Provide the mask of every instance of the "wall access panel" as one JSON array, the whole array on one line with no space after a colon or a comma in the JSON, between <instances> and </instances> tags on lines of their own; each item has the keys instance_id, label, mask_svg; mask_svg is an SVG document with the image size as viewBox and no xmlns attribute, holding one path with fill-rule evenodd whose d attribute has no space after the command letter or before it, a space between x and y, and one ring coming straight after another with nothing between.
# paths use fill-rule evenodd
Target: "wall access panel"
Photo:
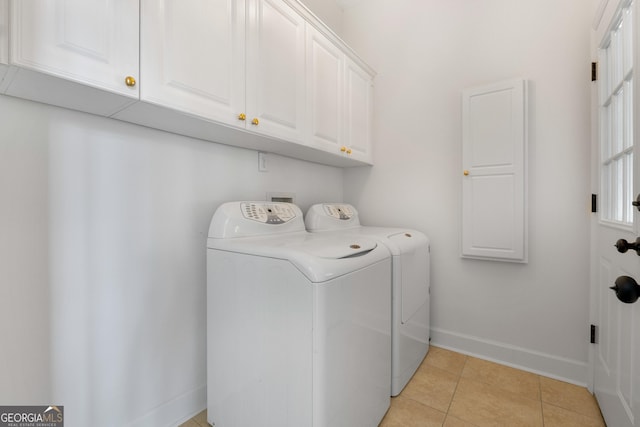
<instances>
[{"instance_id":1,"label":"wall access panel","mask_svg":"<svg viewBox=\"0 0 640 427\"><path fill-rule=\"evenodd\" d=\"M527 263L527 257L527 101L526 80L516 79L466 90L463 93L463 150L461 257Z\"/></svg>"}]
</instances>

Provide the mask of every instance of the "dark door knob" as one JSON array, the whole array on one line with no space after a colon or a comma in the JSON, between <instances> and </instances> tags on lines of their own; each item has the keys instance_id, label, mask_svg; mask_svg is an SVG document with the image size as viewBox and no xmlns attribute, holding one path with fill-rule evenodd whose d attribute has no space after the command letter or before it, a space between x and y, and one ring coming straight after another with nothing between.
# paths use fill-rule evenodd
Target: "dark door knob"
<instances>
[{"instance_id":1,"label":"dark door knob","mask_svg":"<svg viewBox=\"0 0 640 427\"><path fill-rule=\"evenodd\" d=\"M621 301L625 303L633 303L637 301L640 296L640 286L632 277L626 276L621 276L616 279L614 286L610 287L616 294L617 298Z\"/></svg>"},{"instance_id":2,"label":"dark door knob","mask_svg":"<svg viewBox=\"0 0 640 427\"><path fill-rule=\"evenodd\" d=\"M638 194L636 200L634 201L632 201L632 205L635 206L640 212L640 194Z\"/></svg>"},{"instance_id":3,"label":"dark door knob","mask_svg":"<svg viewBox=\"0 0 640 427\"><path fill-rule=\"evenodd\" d=\"M638 237L635 241L635 242L630 243L628 242L624 239L619 239L614 245L620 253L624 253L631 249L631 250L635 250L638 255L640 255L640 237Z\"/></svg>"}]
</instances>

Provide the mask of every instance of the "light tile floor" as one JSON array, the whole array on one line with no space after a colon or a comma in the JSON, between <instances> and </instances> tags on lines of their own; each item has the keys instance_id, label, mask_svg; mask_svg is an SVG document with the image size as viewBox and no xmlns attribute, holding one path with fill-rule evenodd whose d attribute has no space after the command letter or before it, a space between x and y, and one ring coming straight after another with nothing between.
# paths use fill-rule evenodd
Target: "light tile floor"
<instances>
[{"instance_id":1,"label":"light tile floor","mask_svg":"<svg viewBox=\"0 0 640 427\"><path fill-rule=\"evenodd\" d=\"M207 421L207 416L206 409L195 416L179 426L180 427L210 427L210 426Z\"/></svg>"},{"instance_id":2,"label":"light tile floor","mask_svg":"<svg viewBox=\"0 0 640 427\"><path fill-rule=\"evenodd\" d=\"M432 345L427 356L411 380L399 396L391 399L391 406L379 427L432 427L605 427L605 425L594 397L585 388L450 351ZM179 427L208 427L205 410Z\"/></svg>"},{"instance_id":3,"label":"light tile floor","mask_svg":"<svg viewBox=\"0 0 640 427\"><path fill-rule=\"evenodd\" d=\"M428 354L412 379L399 396L392 398L391 406L380 426L385 427L439 426L450 427L521 427L605 427L596 399L585 388L432 346Z\"/></svg>"}]
</instances>

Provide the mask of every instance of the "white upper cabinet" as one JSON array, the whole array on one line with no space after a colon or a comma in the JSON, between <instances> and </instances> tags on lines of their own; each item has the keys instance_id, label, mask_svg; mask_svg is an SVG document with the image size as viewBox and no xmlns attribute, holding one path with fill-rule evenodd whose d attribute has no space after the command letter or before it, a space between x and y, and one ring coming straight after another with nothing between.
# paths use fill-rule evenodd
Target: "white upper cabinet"
<instances>
[{"instance_id":1,"label":"white upper cabinet","mask_svg":"<svg viewBox=\"0 0 640 427\"><path fill-rule=\"evenodd\" d=\"M350 59L347 59L346 65L345 116L345 129L344 144L347 154L358 160L363 161L372 164L371 141L372 113L372 96L373 91L372 74L365 70Z\"/></svg>"},{"instance_id":2,"label":"white upper cabinet","mask_svg":"<svg viewBox=\"0 0 640 427\"><path fill-rule=\"evenodd\" d=\"M238 118L245 108L245 10L244 1L213 0L190 0L186 5L184 0L141 0L141 70L144 80L140 82L141 100L234 126L245 126Z\"/></svg>"},{"instance_id":3,"label":"white upper cabinet","mask_svg":"<svg viewBox=\"0 0 640 427\"><path fill-rule=\"evenodd\" d=\"M102 1L96 0L10 0L9 5L9 41L8 70L0 88L6 94L101 115L110 115L138 99L139 43L139 5L137 0Z\"/></svg>"},{"instance_id":4,"label":"white upper cabinet","mask_svg":"<svg viewBox=\"0 0 640 427\"><path fill-rule=\"evenodd\" d=\"M11 37L10 56L11 64L41 72L134 98L138 97L137 87L130 78L127 86L127 77L138 80L139 38L139 5L137 0L102 1L96 0L13 0L11 4Z\"/></svg>"},{"instance_id":5,"label":"white upper cabinet","mask_svg":"<svg viewBox=\"0 0 640 427\"><path fill-rule=\"evenodd\" d=\"M249 24L247 33L246 106L246 117L249 130L299 143L304 142L305 107L305 19L282 0L248 0Z\"/></svg>"},{"instance_id":6,"label":"white upper cabinet","mask_svg":"<svg viewBox=\"0 0 640 427\"><path fill-rule=\"evenodd\" d=\"M372 71L337 37L297 0L0 0L0 93L110 117L201 139L337 166L354 166L372 163L370 144Z\"/></svg>"},{"instance_id":7,"label":"white upper cabinet","mask_svg":"<svg viewBox=\"0 0 640 427\"><path fill-rule=\"evenodd\" d=\"M344 91L345 55L339 48L322 34L314 28L310 27L307 38L307 54L308 86L307 90L308 108L308 129L311 146L335 153L340 153L340 149L343 145L344 134L343 130L344 116Z\"/></svg>"},{"instance_id":8,"label":"white upper cabinet","mask_svg":"<svg viewBox=\"0 0 640 427\"><path fill-rule=\"evenodd\" d=\"M310 144L315 147L366 163L372 163L371 143L373 72L358 64L331 40L309 25L307 48L308 89L307 94L308 100Z\"/></svg>"},{"instance_id":9,"label":"white upper cabinet","mask_svg":"<svg viewBox=\"0 0 640 427\"><path fill-rule=\"evenodd\" d=\"M285 3L280 0L255 0L239 1L217 0L190 0L187 8L182 0L142 0L141 49L141 71L145 78L141 85L141 100L258 133L298 143L302 142L305 111L304 19Z\"/></svg>"}]
</instances>

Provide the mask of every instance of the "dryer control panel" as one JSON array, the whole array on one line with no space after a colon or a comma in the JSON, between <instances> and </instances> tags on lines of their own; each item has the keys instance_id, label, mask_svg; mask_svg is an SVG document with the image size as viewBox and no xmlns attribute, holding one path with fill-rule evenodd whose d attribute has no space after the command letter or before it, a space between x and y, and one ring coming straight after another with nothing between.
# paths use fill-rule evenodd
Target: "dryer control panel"
<instances>
[{"instance_id":1,"label":"dryer control panel","mask_svg":"<svg viewBox=\"0 0 640 427\"><path fill-rule=\"evenodd\" d=\"M291 220L297 216L292 206L285 203L279 203L275 204L267 203L262 203L248 202L246 203L241 203L241 210L244 217L251 220L266 224L282 224Z\"/></svg>"},{"instance_id":2,"label":"dryer control panel","mask_svg":"<svg viewBox=\"0 0 640 427\"><path fill-rule=\"evenodd\" d=\"M354 214L354 209L351 205L345 204L324 204L323 206L326 214L337 219L342 220L348 220L352 218Z\"/></svg>"},{"instance_id":3,"label":"dryer control panel","mask_svg":"<svg viewBox=\"0 0 640 427\"><path fill-rule=\"evenodd\" d=\"M360 226L358 211L352 205L345 203L324 203L311 206L307 212L305 219L305 223L307 230L311 232L324 231L328 231L355 228Z\"/></svg>"}]
</instances>

